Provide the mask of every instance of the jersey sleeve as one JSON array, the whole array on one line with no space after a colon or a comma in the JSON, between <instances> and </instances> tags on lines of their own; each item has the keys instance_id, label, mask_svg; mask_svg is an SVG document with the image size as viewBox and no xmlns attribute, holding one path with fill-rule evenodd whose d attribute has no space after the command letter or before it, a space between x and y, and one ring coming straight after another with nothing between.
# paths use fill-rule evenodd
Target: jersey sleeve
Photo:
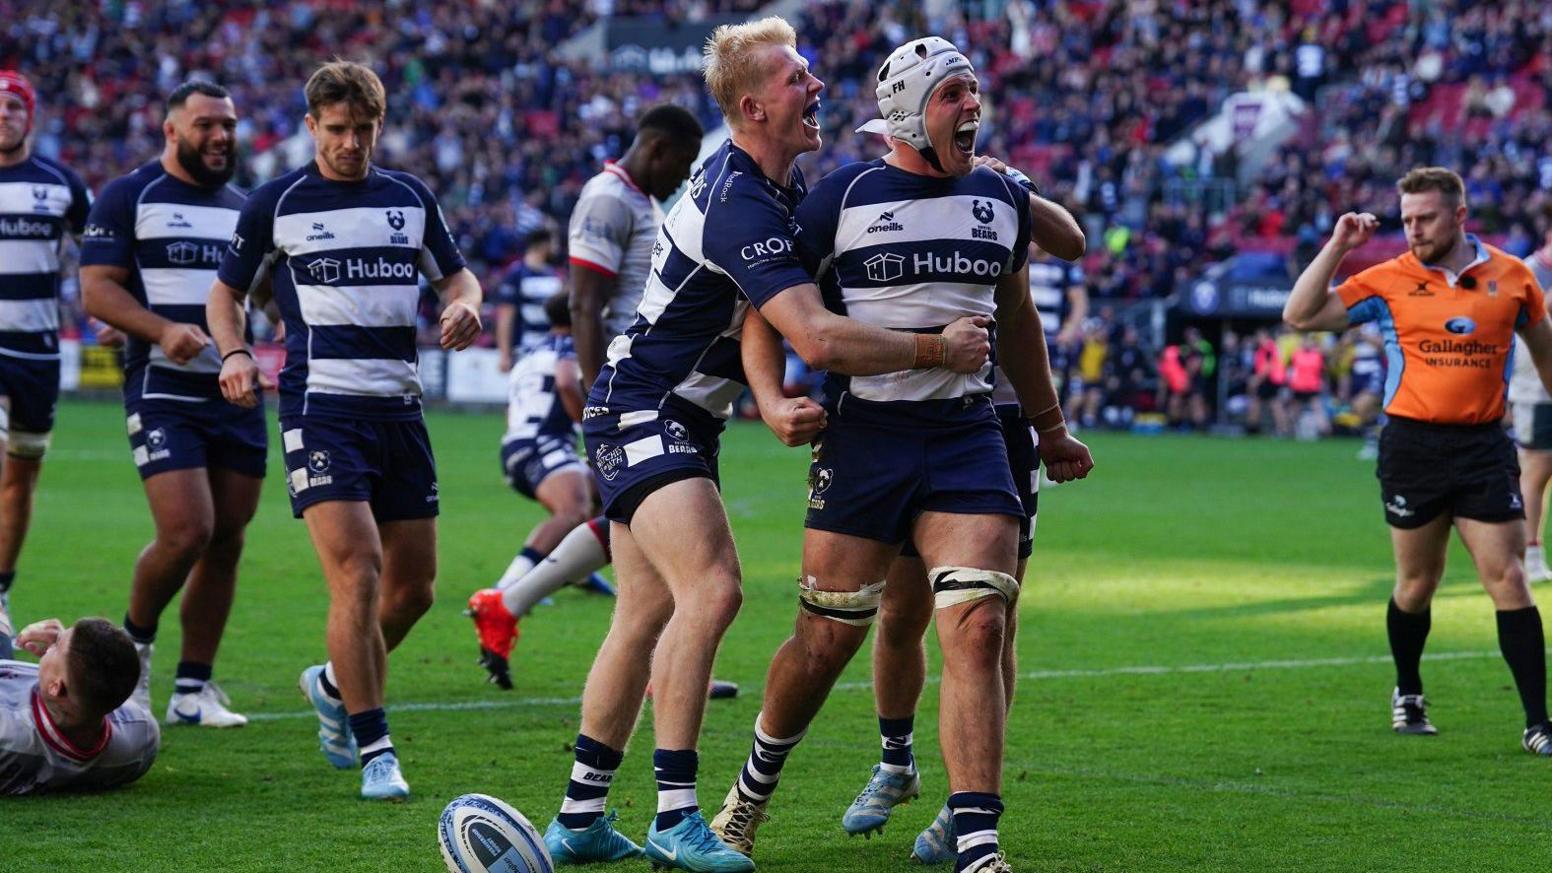
<instances>
[{"instance_id":1,"label":"jersey sleeve","mask_svg":"<svg viewBox=\"0 0 1552 873\"><path fill-rule=\"evenodd\" d=\"M1353 275L1334 290L1348 309L1349 325L1356 325L1377 320L1386 310L1380 281L1385 264L1380 264Z\"/></svg>"},{"instance_id":2,"label":"jersey sleeve","mask_svg":"<svg viewBox=\"0 0 1552 873\"><path fill-rule=\"evenodd\" d=\"M822 178L805 198L797 210L798 228L796 239L799 261L805 270L817 279L827 259L834 254L836 236L847 190L857 174L851 167L843 167Z\"/></svg>"},{"instance_id":3,"label":"jersey sleeve","mask_svg":"<svg viewBox=\"0 0 1552 873\"><path fill-rule=\"evenodd\" d=\"M521 285L524 270L520 264L501 274L493 293L492 300L496 305L519 305Z\"/></svg>"},{"instance_id":4,"label":"jersey sleeve","mask_svg":"<svg viewBox=\"0 0 1552 873\"><path fill-rule=\"evenodd\" d=\"M65 217L71 233L79 235L83 233L93 204L93 200L90 190L78 174L72 171L66 170L71 196L71 203Z\"/></svg>"},{"instance_id":5,"label":"jersey sleeve","mask_svg":"<svg viewBox=\"0 0 1552 873\"><path fill-rule=\"evenodd\" d=\"M568 227L568 246L569 260L572 265L613 277L617 276L622 266L634 225L634 215L628 204L621 198L589 191L577 204L571 216Z\"/></svg>"},{"instance_id":6,"label":"jersey sleeve","mask_svg":"<svg viewBox=\"0 0 1552 873\"><path fill-rule=\"evenodd\" d=\"M1030 192L1009 176L1000 176L1009 190L1018 218L1018 230L1013 249L1009 273L1014 273L1022 269L1027 265L1032 234L1033 224L1032 207L1029 198Z\"/></svg>"},{"instance_id":7,"label":"jersey sleeve","mask_svg":"<svg viewBox=\"0 0 1552 873\"><path fill-rule=\"evenodd\" d=\"M1525 299L1523 303L1516 327L1544 320L1547 316L1544 291L1540 286L1532 270L1522 268L1522 272L1525 278Z\"/></svg>"},{"instance_id":8,"label":"jersey sleeve","mask_svg":"<svg viewBox=\"0 0 1552 873\"><path fill-rule=\"evenodd\" d=\"M758 308L785 289L814 282L812 276L804 269L796 251L795 224L762 184L741 176L723 189L715 189L708 202L703 233L702 251L710 266L732 279L746 298Z\"/></svg>"},{"instance_id":9,"label":"jersey sleeve","mask_svg":"<svg viewBox=\"0 0 1552 873\"><path fill-rule=\"evenodd\" d=\"M276 254L273 239L273 229L275 205L273 192L267 188L258 191L245 202L239 214L237 224L218 271L219 280L234 289L250 292L264 280Z\"/></svg>"},{"instance_id":10,"label":"jersey sleeve","mask_svg":"<svg viewBox=\"0 0 1552 873\"><path fill-rule=\"evenodd\" d=\"M135 222L134 217L135 186L126 178L110 183L96 203L91 206L86 218L80 250L80 262L82 266L101 266L130 267L134 265Z\"/></svg>"},{"instance_id":11,"label":"jersey sleeve","mask_svg":"<svg viewBox=\"0 0 1552 873\"><path fill-rule=\"evenodd\" d=\"M450 228L436 198L420 179L407 174L396 174L398 178L410 187L420 198L425 215L425 220L419 269L428 280L436 282L466 268L466 262L457 245Z\"/></svg>"}]
</instances>

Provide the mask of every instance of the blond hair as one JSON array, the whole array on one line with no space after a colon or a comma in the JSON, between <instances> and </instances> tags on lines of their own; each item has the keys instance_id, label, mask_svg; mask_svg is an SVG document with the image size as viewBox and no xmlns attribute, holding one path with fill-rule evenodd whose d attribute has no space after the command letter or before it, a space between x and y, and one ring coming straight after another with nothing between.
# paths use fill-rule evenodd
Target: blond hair
<instances>
[{"instance_id":1,"label":"blond hair","mask_svg":"<svg viewBox=\"0 0 1552 873\"><path fill-rule=\"evenodd\" d=\"M1399 194L1416 194L1431 191L1439 191L1443 199L1452 207L1461 204L1464 200L1465 189L1462 178L1454 171L1444 167L1413 167L1396 185Z\"/></svg>"},{"instance_id":2,"label":"blond hair","mask_svg":"<svg viewBox=\"0 0 1552 873\"><path fill-rule=\"evenodd\" d=\"M776 15L755 21L733 25L720 25L708 38L703 49L704 77L710 93L731 125L738 119L737 109L740 98L758 86L770 71L755 52L758 47L769 44L796 47L796 33L788 22Z\"/></svg>"},{"instance_id":3,"label":"blond hair","mask_svg":"<svg viewBox=\"0 0 1552 873\"><path fill-rule=\"evenodd\" d=\"M338 59L325 64L312 74L304 88L309 114L318 119L324 106L344 102L367 115L369 120L375 121L383 119L386 113L386 94L384 86L375 72L365 65Z\"/></svg>"}]
</instances>

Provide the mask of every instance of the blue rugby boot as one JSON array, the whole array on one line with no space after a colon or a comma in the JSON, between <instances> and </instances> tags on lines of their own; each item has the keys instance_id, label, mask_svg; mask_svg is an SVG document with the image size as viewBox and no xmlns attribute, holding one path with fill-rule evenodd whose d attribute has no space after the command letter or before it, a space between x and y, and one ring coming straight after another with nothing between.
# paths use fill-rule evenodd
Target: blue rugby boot
<instances>
[{"instance_id":1,"label":"blue rugby boot","mask_svg":"<svg viewBox=\"0 0 1552 873\"><path fill-rule=\"evenodd\" d=\"M588 593L601 596L610 597L616 597L616 589L603 576L595 572L584 579L574 582L574 586Z\"/></svg>"},{"instance_id":2,"label":"blue rugby boot","mask_svg":"<svg viewBox=\"0 0 1552 873\"><path fill-rule=\"evenodd\" d=\"M362 770L361 798L371 800L387 800L393 802L401 802L409 796L410 790L401 773L398 759L394 753L388 752L371 759Z\"/></svg>"},{"instance_id":3,"label":"blue rugby boot","mask_svg":"<svg viewBox=\"0 0 1552 873\"><path fill-rule=\"evenodd\" d=\"M843 815L842 826L850 836L862 834L870 838L873 831L881 833L895 806L907 803L920 795L921 784L918 772L913 768L905 773L887 771L879 764L874 766L870 780Z\"/></svg>"},{"instance_id":4,"label":"blue rugby boot","mask_svg":"<svg viewBox=\"0 0 1552 873\"><path fill-rule=\"evenodd\" d=\"M556 864L582 864L592 862L606 862L641 857L642 849L616 829L617 812L611 810L607 815L599 818L586 828L574 830L561 825L557 819L552 819L543 836L546 847Z\"/></svg>"},{"instance_id":5,"label":"blue rugby boot","mask_svg":"<svg viewBox=\"0 0 1552 873\"><path fill-rule=\"evenodd\" d=\"M912 853L912 860L918 863L931 865L955 863L957 856L957 843L952 815L946 804L932 823L916 838Z\"/></svg>"},{"instance_id":6,"label":"blue rugby boot","mask_svg":"<svg viewBox=\"0 0 1552 873\"><path fill-rule=\"evenodd\" d=\"M343 703L330 700L324 693L320 682L325 668L321 664L304 669L299 680L301 691L316 711L319 721L318 739L321 751L332 766L338 769L349 769L355 765L357 749L354 738L350 731L348 717Z\"/></svg>"},{"instance_id":7,"label":"blue rugby boot","mask_svg":"<svg viewBox=\"0 0 1552 873\"><path fill-rule=\"evenodd\" d=\"M665 868L686 870L695 873L747 873L756 869L753 860L731 848L715 835L699 811L688 815L676 825L664 832L657 831L655 819L648 831L644 854L655 869Z\"/></svg>"}]
</instances>

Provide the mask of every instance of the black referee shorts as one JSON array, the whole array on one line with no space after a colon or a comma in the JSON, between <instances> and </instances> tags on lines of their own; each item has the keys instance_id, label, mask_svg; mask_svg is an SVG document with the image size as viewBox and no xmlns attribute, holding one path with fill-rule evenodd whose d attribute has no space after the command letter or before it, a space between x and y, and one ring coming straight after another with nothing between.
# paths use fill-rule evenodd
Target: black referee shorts
<instances>
[{"instance_id":1,"label":"black referee shorts","mask_svg":"<svg viewBox=\"0 0 1552 873\"><path fill-rule=\"evenodd\" d=\"M1469 425L1443 425L1392 416L1380 435L1377 475L1381 484L1382 500L1387 524L1398 529L1420 528L1442 514L1488 522L1506 522L1525 517L1519 486L1519 464L1513 443L1499 424Z\"/></svg>"}]
</instances>

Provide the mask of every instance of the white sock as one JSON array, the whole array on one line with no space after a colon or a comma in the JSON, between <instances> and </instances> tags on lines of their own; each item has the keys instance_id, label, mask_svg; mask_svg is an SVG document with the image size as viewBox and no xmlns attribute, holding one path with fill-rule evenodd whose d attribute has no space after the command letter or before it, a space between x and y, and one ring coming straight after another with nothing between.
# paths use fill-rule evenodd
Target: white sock
<instances>
[{"instance_id":1,"label":"white sock","mask_svg":"<svg viewBox=\"0 0 1552 873\"><path fill-rule=\"evenodd\" d=\"M521 579L533 569L535 562L525 554L519 553L511 562L494 587L500 590L505 591Z\"/></svg>"},{"instance_id":2,"label":"white sock","mask_svg":"<svg viewBox=\"0 0 1552 873\"><path fill-rule=\"evenodd\" d=\"M585 577L608 563L608 556L588 523L576 526L547 557L529 572L510 586L503 586L503 603L512 616L521 616L533 608L538 602L571 582Z\"/></svg>"}]
</instances>

